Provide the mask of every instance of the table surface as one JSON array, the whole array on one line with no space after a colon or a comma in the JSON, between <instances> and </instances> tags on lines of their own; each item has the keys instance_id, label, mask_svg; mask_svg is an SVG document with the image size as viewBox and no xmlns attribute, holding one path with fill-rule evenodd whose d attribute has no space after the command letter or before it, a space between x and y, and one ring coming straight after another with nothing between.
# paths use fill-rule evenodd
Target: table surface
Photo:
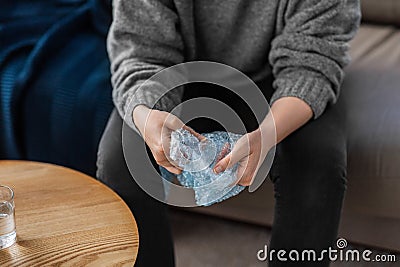
<instances>
[{"instance_id":1,"label":"table surface","mask_svg":"<svg viewBox=\"0 0 400 267\"><path fill-rule=\"evenodd\" d=\"M79 172L55 165L23 161L0 161L0 184L7 185L14 189L17 236L17 243L6 249L0 250L0 266L96 266L133 266L137 255L139 242L137 226L130 210L117 194L107 187L96 180Z\"/></svg>"}]
</instances>

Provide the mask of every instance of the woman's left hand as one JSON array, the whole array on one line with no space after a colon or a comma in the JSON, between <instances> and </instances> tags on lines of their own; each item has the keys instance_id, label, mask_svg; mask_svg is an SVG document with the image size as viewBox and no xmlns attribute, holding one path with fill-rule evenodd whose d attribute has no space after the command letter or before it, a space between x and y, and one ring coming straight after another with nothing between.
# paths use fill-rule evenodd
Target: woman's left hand
<instances>
[{"instance_id":1,"label":"woman's left hand","mask_svg":"<svg viewBox=\"0 0 400 267\"><path fill-rule=\"evenodd\" d=\"M232 151L217 163L214 168L214 173L219 173L239 163L238 172L238 184L246 186L251 185L256 174L266 156L271 148L307 122L312 118L313 113L311 108L307 103L300 99L295 97L282 97L274 102L268 114L258 129L241 137L234 146Z\"/></svg>"},{"instance_id":2,"label":"woman's left hand","mask_svg":"<svg viewBox=\"0 0 400 267\"><path fill-rule=\"evenodd\" d=\"M252 182L257 172L265 158L268 152L272 146L266 142L262 142L262 136L261 131L262 130L258 129L254 131L244 135L237 141L232 150L232 151L223 158L217 162L213 169L216 174L220 173L233 166L237 163L239 163L237 173L239 179L237 183L244 186L249 186Z\"/></svg>"}]
</instances>

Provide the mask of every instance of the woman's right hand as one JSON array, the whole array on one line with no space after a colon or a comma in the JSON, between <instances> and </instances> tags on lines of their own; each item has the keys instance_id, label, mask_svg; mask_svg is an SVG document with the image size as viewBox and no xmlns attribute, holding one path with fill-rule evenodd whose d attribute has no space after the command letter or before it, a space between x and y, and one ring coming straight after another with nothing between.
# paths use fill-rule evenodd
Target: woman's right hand
<instances>
[{"instance_id":1,"label":"woman's right hand","mask_svg":"<svg viewBox=\"0 0 400 267\"><path fill-rule=\"evenodd\" d=\"M157 164L165 168L169 171L175 174L180 174L181 170L177 166L173 165L171 160L169 160L169 151L172 131L182 128L184 128L189 131L200 140L203 140L205 137L199 134L189 127L185 125L181 120L174 115L167 112L151 109L143 105L138 105L133 112L133 119L136 126L142 135L146 143L149 147Z\"/></svg>"}]
</instances>

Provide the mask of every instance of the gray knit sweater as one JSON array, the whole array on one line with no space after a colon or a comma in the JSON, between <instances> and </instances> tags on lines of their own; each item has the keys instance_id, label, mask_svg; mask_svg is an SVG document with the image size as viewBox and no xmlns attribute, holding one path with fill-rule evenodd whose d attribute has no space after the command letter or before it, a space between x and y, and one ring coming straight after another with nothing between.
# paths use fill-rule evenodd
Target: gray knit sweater
<instances>
[{"instance_id":1,"label":"gray knit sweater","mask_svg":"<svg viewBox=\"0 0 400 267\"><path fill-rule=\"evenodd\" d=\"M141 86L145 80L166 67L183 62L197 60L206 60L220 62L239 69L255 81L261 80L272 73L274 77L274 92L271 103L282 97L293 96L300 98L310 105L316 118L322 114L328 103L334 103L338 96L343 76L343 67L349 62L348 51L348 43L355 34L360 22L359 0L114 0L113 21L108 37L108 49L111 65L114 103L121 116L130 115L135 105L151 103L151 99L159 98L162 85L151 83ZM180 101L180 96L177 92L161 102L161 109L169 110ZM131 116L126 116L125 121L134 128Z\"/></svg>"}]
</instances>

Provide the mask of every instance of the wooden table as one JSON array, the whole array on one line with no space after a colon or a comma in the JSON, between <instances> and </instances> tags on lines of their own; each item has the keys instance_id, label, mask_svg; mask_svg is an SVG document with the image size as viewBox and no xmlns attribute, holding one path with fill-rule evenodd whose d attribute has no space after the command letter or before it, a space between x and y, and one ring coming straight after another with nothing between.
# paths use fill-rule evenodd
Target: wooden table
<instances>
[{"instance_id":1,"label":"wooden table","mask_svg":"<svg viewBox=\"0 0 400 267\"><path fill-rule=\"evenodd\" d=\"M14 189L15 194L17 241L15 245L0 251L0 266L19 266L95 266L133 266L138 252L138 231L134 218L129 209L117 194L93 178L67 168L48 164L20 161L0 161L0 184L7 185Z\"/></svg>"}]
</instances>

